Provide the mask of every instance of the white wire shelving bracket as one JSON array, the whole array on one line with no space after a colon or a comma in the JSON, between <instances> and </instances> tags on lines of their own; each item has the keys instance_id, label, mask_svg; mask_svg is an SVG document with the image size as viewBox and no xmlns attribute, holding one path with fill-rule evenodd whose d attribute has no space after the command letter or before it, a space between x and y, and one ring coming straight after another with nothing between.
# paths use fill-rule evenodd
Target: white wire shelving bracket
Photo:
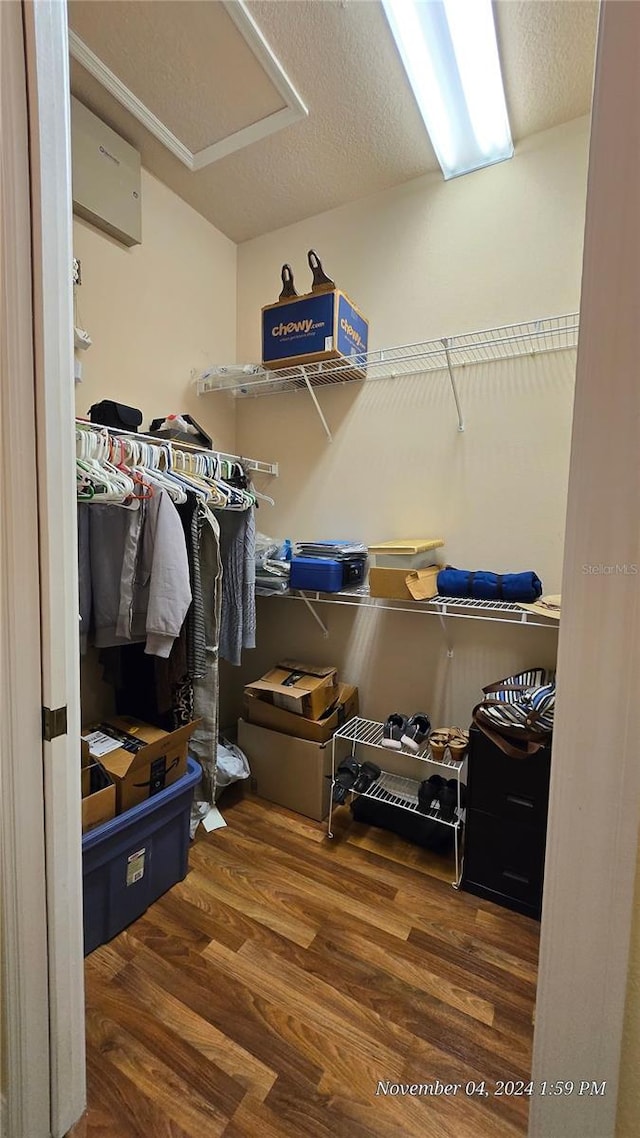
<instances>
[{"instance_id":1,"label":"white wire shelving bracket","mask_svg":"<svg viewBox=\"0 0 640 1138\"><path fill-rule=\"evenodd\" d=\"M95 431L106 430L111 434L128 437L159 446L168 445L172 448L209 455L214 455L223 460L242 464L245 468L254 472L279 477L279 464L264 462L259 460L231 454L214 449L209 449L193 443L151 435L123 430L112 427L105 427L82 418L75 418L76 427Z\"/></svg>"},{"instance_id":2,"label":"white wire shelving bracket","mask_svg":"<svg viewBox=\"0 0 640 1138\"><path fill-rule=\"evenodd\" d=\"M237 397L252 397L277 394L303 389L309 392L329 440L331 432L313 389L338 384L415 376L441 371L447 372L455 404L459 431L464 431L464 419L455 377L456 370L469 366L576 348L578 339L579 317L576 312L407 345L393 347L340 359L275 370L270 370L251 365L245 367L211 367L195 377L198 395L229 390Z\"/></svg>"},{"instance_id":3,"label":"white wire shelving bracket","mask_svg":"<svg viewBox=\"0 0 640 1138\"><path fill-rule=\"evenodd\" d=\"M333 788L336 776L336 742L343 741L351 744L351 757L355 759L358 745L373 748L396 755L402 754L416 761L416 778L410 778L382 770L378 778L365 789L350 793L382 802L402 809L439 823L453 830L454 838L455 872L454 887L458 888L460 882L459 829L465 818L465 811L462 805L460 779L466 758L454 759L447 749L441 759L434 758L427 743L417 753L404 746L391 752L382 744L384 728L381 723L356 716L335 732L332 741L332 789L327 826L327 837L333 838L332 822L333 810ZM420 763L445 770L454 775L457 786L455 809L450 817L444 817L438 803L420 804L418 792L428 770L420 769Z\"/></svg>"},{"instance_id":4,"label":"white wire shelving bracket","mask_svg":"<svg viewBox=\"0 0 640 1138\"><path fill-rule=\"evenodd\" d=\"M314 604L332 604L350 607L365 607L385 611L404 612L438 617L442 625L444 618L482 620L513 625L557 629L560 622L553 618L544 618L511 602L453 598L438 595L426 601L408 601L372 597L366 588L339 591L335 593L295 590L267 595L303 601L323 631L325 639L329 634L328 627L314 608Z\"/></svg>"}]
</instances>

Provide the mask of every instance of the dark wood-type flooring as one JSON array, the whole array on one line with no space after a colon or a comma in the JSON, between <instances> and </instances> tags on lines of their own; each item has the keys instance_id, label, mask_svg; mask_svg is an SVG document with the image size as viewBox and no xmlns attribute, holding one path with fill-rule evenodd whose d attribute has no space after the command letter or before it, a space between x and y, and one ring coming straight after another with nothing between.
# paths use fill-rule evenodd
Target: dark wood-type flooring
<instances>
[{"instance_id":1,"label":"dark wood-type flooring","mask_svg":"<svg viewBox=\"0 0 640 1138\"><path fill-rule=\"evenodd\" d=\"M352 823L347 809L337 811L334 841L325 838L325 827L255 798L238 796L220 804L229 827L207 835L201 832L191 847L189 875L122 934L86 958L88 1112L72 1133L74 1138L382 1138L511 1138L526 1134L527 1098L491 1094L496 1080L529 1078L539 929L535 922L451 889L452 863L375 829ZM463 1084L456 1096L376 1095L379 1082L430 1084ZM487 1097L465 1097L464 1085L485 1080Z\"/></svg>"}]
</instances>

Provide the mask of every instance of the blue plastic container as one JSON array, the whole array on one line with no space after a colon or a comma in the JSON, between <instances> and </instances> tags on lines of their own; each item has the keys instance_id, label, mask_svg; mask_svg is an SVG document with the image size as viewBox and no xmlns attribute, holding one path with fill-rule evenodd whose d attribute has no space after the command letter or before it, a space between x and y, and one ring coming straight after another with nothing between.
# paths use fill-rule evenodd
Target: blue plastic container
<instances>
[{"instance_id":1,"label":"blue plastic container","mask_svg":"<svg viewBox=\"0 0 640 1138\"><path fill-rule=\"evenodd\" d=\"M113 937L145 912L149 905L187 875L190 815L194 787L202 775L200 765L189 756L186 775L144 802L85 834L82 840L84 908L84 950L86 955Z\"/></svg>"},{"instance_id":2,"label":"blue plastic container","mask_svg":"<svg viewBox=\"0 0 640 1138\"><path fill-rule=\"evenodd\" d=\"M362 556L342 559L336 559L320 557L293 557L291 563L289 588L326 592L335 592L362 584L365 577L366 558Z\"/></svg>"}]
</instances>

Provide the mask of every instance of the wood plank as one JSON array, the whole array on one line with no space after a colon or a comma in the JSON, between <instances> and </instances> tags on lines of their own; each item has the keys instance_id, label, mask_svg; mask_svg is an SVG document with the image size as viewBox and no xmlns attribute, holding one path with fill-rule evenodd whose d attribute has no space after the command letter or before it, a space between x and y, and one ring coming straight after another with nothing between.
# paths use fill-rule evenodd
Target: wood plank
<instances>
[{"instance_id":1,"label":"wood plank","mask_svg":"<svg viewBox=\"0 0 640 1138\"><path fill-rule=\"evenodd\" d=\"M103 1054L107 1054L111 1064L153 1102L186 1138L200 1138L206 1134L208 1138L220 1138L229 1119L210 1100L198 1094L186 1083L175 1074L172 1065L174 1056L163 1052L158 1054L140 1044L135 1037L103 1013L89 1006L87 1010L87 1027L92 1043Z\"/></svg>"},{"instance_id":2,"label":"wood plank","mask_svg":"<svg viewBox=\"0 0 640 1138\"><path fill-rule=\"evenodd\" d=\"M256 865L241 854L235 852L227 845L219 843L214 850L210 847L201 851L206 863L215 874L207 878L210 887L219 890L223 887L217 882L224 881L224 887L238 891L241 895L260 896L270 908L280 906L287 911L322 906L327 912L343 908L356 920L377 930L381 929L405 940L411 929L411 921L390 906L366 898L344 897L341 880L338 876L331 887L319 881L311 881L303 875L293 877L289 870L279 868L274 858L267 866L262 862Z\"/></svg>"},{"instance_id":3,"label":"wood plank","mask_svg":"<svg viewBox=\"0 0 640 1138\"><path fill-rule=\"evenodd\" d=\"M379 1081L452 1083L526 1077L530 1067L539 926L534 922L454 889L416 852L397 851L371 827L365 848L346 822L334 842L326 839L325 827L257 799L237 799L224 812L228 829L198 836L190 851L191 868L186 879L155 903L139 921L87 958L89 1109L76 1138L316 1138L524 1138L529 1101L519 1098L376 1095Z\"/></svg>"},{"instance_id":4,"label":"wood plank","mask_svg":"<svg viewBox=\"0 0 640 1138\"><path fill-rule=\"evenodd\" d=\"M102 1052L89 1042L87 1049L87 1086L89 1106L83 1121L85 1128L82 1138L150 1138L191 1138L174 1119L169 1116L154 1095L150 1096L144 1093L136 1079L131 1078L111 1062L109 1054Z\"/></svg>"},{"instance_id":5,"label":"wood plank","mask_svg":"<svg viewBox=\"0 0 640 1138\"><path fill-rule=\"evenodd\" d=\"M125 968L117 980L117 986L126 991L134 1005L145 1005L157 1020L177 1033L181 1040L196 1050L238 1085L242 1086L254 1101L263 1101L276 1080L276 1074L271 1068L260 1062L247 1050L237 1045L224 1033L215 1027L202 1016L192 1010L139 970Z\"/></svg>"},{"instance_id":6,"label":"wood plank","mask_svg":"<svg viewBox=\"0 0 640 1138\"><path fill-rule=\"evenodd\" d=\"M161 1057L162 1063L170 1066L172 1074L187 1088L191 1096L199 1096L215 1108L222 1117L230 1118L245 1093L245 1088L236 1082L209 1057L204 1057L199 1049L192 1046L180 1031L180 1023L175 1021L169 1025L158 1016L155 1005L153 1016L142 1017L137 1005L140 998L134 1003L131 999L125 985L115 981L108 987L94 985L87 987L86 998L88 1012L95 1013L93 1021L98 1023L100 1031L104 1021L117 1025L118 1031L127 1035L132 1052L139 1053L138 1043L145 1051Z\"/></svg>"}]
</instances>

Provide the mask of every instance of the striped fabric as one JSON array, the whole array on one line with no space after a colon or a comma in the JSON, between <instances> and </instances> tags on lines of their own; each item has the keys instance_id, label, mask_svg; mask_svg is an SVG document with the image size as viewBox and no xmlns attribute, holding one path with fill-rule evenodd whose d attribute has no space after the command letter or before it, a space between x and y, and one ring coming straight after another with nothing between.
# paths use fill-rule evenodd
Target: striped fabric
<instances>
[{"instance_id":1,"label":"striped fabric","mask_svg":"<svg viewBox=\"0 0 640 1138\"><path fill-rule=\"evenodd\" d=\"M495 731L513 735L549 734L553 730L556 690L555 673L540 669L533 669L505 679L485 689L486 698L477 710L482 720Z\"/></svg>"}]
</instances>

